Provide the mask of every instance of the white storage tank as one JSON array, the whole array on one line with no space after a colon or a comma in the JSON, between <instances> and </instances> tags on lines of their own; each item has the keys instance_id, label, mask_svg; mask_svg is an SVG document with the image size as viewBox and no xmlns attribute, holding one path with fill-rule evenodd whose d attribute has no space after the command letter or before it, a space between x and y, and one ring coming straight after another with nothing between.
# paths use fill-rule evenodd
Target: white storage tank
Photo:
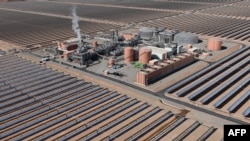
<instances>
[{"instance_id":1,"label":"white storage tank","mask_svg":"<svg viewBox=\"0 0 250 141\"><path fill-rule=\"evenodd\" d=\"M145 40L149 40L153 37L155 30L155 28L147 27L141 27L139 30L139 34L141 38Z\"/></svg>"},{"instance_id":2,"label":"white storage tank","mask_svg":"<svg viewBox=\"0 0 250 141\"><path fill-rule=\"evenodd\" d=\"M191 44L191 45L194 44L198 43L198 35L188 32L179 32L181 33L177 33L174 37L174 41L177 43L182 45Z\"/></svg>"}]
</instances>

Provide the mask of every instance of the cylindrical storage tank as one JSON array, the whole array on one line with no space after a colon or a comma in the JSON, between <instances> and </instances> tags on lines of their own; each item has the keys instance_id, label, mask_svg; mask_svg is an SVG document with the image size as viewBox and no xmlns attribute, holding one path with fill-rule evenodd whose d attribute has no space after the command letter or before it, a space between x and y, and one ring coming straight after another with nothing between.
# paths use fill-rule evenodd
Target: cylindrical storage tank
<instances>
[{"instance_id":1,"label":"cylindrical storage tank","mask_svg":"<svg viewBox=\"0 0 250 141\"><path fill-rule=\"evenodd\" d=\"M134 51L132 47L125 47L124 50L124 62L126 63L130 63L134 61Z\"/></svg>"},{"instance_id":2,"label":"cylindrical storage tank","mask_svg":"<svg viewBox=\"0 0 250 141\"><path fill-rule=\"evenodd\" d=\"M186 32L179 32L181 33L177 33L174 37L174 40L176 43L184 45L185 44L194 44L198 43L198 35L192 33Z\"/></svg>"},{"instance_id":3,"label":"cylindrical storage tank","mask_svg":"<svg viewBox=\"0 0 250 141\"><path fill-rule=\"evenodd\" d=\"M215 51L221 50L222 42L220 39L216 38L212 38L208 39L208 45L207 46L208 50Z\"/></svg>"},{"instance_id":4,"label":"cylindrical storage tank","mask_svg":"<svg viewBox=\"0 0 250 141\"><path fill-rule=\"evenodd\" d=\"M152 38L155 31L155 29L153 28L147 27L143 27L139 29L139 34L142 39L146 40L150 40Z\"/></svg>"},{"instance_id":5,"label":"cylindrical storage tank","mask_svg":"<svg viewBox=\"0 0 250 141\"><path fill-rule=\"evenodd\" d=\"M111 67L115 64L115 59L113 58L109 58L108 66Z\"/></svg>"},{"instance_id":6,"label":"cylindrical storage tank","mask_svg":"<svg viewBox=\"0 0 250 141\"><path fill-rule=\"evenodd\" d=\"M150 59L151 61L151 56L152 50L147 48L141 48L139 51L139 62L143 64L145 64L149 63Z\"/></svg>"}]
</instances>

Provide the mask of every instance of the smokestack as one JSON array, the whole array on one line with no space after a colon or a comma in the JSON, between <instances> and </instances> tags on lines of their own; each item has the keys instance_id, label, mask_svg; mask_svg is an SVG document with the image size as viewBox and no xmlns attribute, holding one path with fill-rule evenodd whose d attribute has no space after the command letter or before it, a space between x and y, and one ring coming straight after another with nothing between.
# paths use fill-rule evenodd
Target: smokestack
<instances>
[{"instance_id":1,"label":"smokestack","mask_svg":"<svg viewBox=\"0 0 250 141\"><path fill-rule=\"evenodd\" d=\"M78 47L81 47L82 46L81 39L81 32L79 27L79 23L78 22L79 18L76 13L76 8L78 8L74 5L72 9L72 28L75 33L76 33L78 41Z\"/></svg>"}]
</instances>

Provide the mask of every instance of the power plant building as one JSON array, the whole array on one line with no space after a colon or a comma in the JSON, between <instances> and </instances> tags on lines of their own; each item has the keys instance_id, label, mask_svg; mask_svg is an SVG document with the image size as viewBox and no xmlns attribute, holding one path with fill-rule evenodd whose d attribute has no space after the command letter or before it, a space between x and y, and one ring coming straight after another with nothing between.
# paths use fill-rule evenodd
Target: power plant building
<instances>
[{"instance_id":1,"label":"power plant building","mask_svg":"<svg viewBox=\"0 0 250 141\"><path fill-rule=\"evenodd\" d=\"M156 47L152 46L148 46L144 47L147 48L151 50L152 50L152 58L162 60L167 59L167 53L168 53L166 49Z\"/></svg>"},{"instance_id":2,"label":"power plant building","mask_svg":"<svg viewBox=\"0 0 250 141\"><path fill-rule=\"evenodd\" d=\"M155 82L171 73L184 67L194 62L195 61L194 54L185 53L171 58L171 60L162 60L155 64L150 63L148 67L148 68L142 70L138 72L136 77L137 83L137 84L144 85L144 86Z\"/></svg>"}]
</instances>

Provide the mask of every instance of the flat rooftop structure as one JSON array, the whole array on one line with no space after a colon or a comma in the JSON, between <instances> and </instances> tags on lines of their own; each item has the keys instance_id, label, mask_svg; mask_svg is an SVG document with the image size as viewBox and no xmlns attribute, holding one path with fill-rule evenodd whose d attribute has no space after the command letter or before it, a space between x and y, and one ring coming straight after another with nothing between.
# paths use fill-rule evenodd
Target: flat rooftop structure
<instances>
[{"instance_id":1,"label":"flat rooftop structure","mask_svg":"<svg viewBox=\"0 0 250 141\"><path fill-rule=\"evenodd\" d=\"M144 101L102 87L58 72L30 62L13 55L5 55L0 57L0 77L1 117L2 118L0 131L1 135L1 140L68 140L88 140L92 139L99 140L103 139L106 140L127 140L125 139L143 140L148 139L157 140L169 137L178 139L193 138L197 139L202 138L213 140L213 138L222 138L221 129L203 124L198 121L187 118L181 113L166 110L166 108L157 107Z\"/></svg>"}]
</instances>

